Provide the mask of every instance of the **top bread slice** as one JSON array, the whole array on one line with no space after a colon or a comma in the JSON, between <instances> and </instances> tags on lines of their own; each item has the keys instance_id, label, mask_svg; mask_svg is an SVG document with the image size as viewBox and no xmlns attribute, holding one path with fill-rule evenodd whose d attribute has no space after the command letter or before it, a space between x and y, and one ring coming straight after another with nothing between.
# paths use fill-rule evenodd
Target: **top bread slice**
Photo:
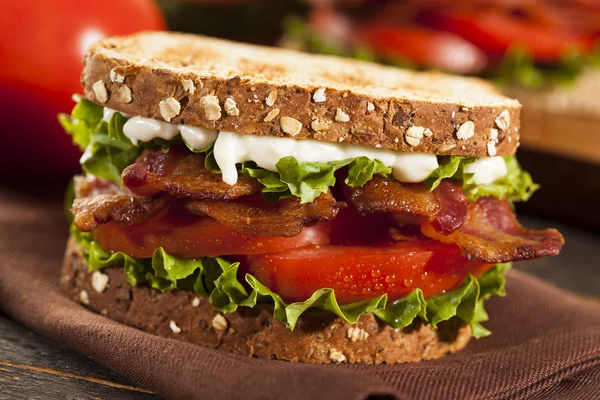
<instances>
[{"instance_id":1,"label":"top bread slice","mask_svg":"<svg viewBox=\"0 0 600 400\"><path fill-rule=\"evenodd\" d=\"M501 95L491 84L481 80L452 76L434 72L417 72L337 57L313 55L290 50L238 43L195 35L161 32L144 32L128 36L110 38L96 42L86 55L82 81L86 97L97 103L128 114L169 121L175 123L231 131L236 133L312 139L397 150L478 157L513 154L518 146L520 102Z\"/></svg>"}]
</instances>

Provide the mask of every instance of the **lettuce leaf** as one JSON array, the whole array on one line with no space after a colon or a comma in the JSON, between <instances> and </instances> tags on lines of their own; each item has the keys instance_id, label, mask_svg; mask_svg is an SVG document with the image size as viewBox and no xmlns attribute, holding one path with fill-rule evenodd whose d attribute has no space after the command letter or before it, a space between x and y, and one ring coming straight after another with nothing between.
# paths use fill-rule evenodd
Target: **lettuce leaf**
<instances>
[{"instance_id":1,"label":"lettuce leaf","mask_svg":"<svg viewBox=\"0 0 600 400\"><path fill-rule=\"evenodd\" d=\"M142 148L133 145L123 132L123 126L128 119L118 112L114 113L108 123L102 120L103 116L103 107L95 104L86 99L82 98L73 109L71 116L59 114L59 121L65 130L72 136L73 142L79 146L84 152L80 160L83 170L98 177L111 180L121 185L121 171L132 163L141 152Z\"/></svg>"},{"instance_id":2,"label":"lettuce leaf","mask_svg":"<svg viewBox=\"0 0 600 400\"><path fill-rule=\"evenodd\" d=\"M362 186L376 174L387 175L391 173L391 169L378 160L373 160L364 156L356 158L330 162L308 162L300 163L293 157L284 157L276 163L277 172L265 170L258 167L253 163L243 163L240 173L246 177L257 179L264 187L262 191L267 199L276 201L291 196L299 197L302 203L311 202L334 185L336 181L335 172L344 167L348 167L348 174L345 183L350 186Z\"/></svg>"},{"instance_id":3,"label":"lettuce leaf","mask_svg":"<svg viewBox=\"0 0 600 400\"><path fill-rule=\"evenodd\" d=\"M492 196L501 199L506 199L512 203L522 201L527 201L540 186L534 183L530 174L522 169L514 155L503 157L507 166L507 175L501 179L491 184L483 185L475 184L473 174L465 173L465 167L476 160L475 158L454 156L446 157L442 159L438 168L434 170L424 183L427 185L430 190L434 190L440 183L444 179L454 179L461 182L466 195L470 201L474 201L481 196Z\"/></svg>"},{"instance_id":4,"label":"lettuce leaf","mask_svg":"<svg viewBox=\"0 0 600 400\"><path fill-rule=\"evenodd\" d=\"M163 291L175 289L188 290L208 299L215 308L222 312L233 312L239 307L253 307L260 303L272 305L275 318L281 321L290 329L294 329L300 316L309 309L314 308L331 312L351 323L356 323L361 315L371 313L387 324L395 328L402 328L411 324L416 318L420 318L435 327L439 323L454 317L460 318L471 326L473 336L478 338L491 334L480 324L488 319L482 302L493 294L504 296L505 274L510 264L498 264L477 279L470 275L457 289L425 299L421 290L417 289L402 299L389 303L385 294L369 300L342 305L338 303L333 289L323 288L316 291L304 302L288 303L250 274L244 275L245 285L239 280L238 268L240 263L232 263L221 257L190 259L181 259L168 254L161 248L156 250L151 259L137 259L120 252L109 254L94 241L90 233L83 233L72 227L71 234L84 249L84 256L91 271L110 267L123 266L130 285L148 284L153 288Z\"/></svg>"},{"instance_id":5,"label":"lettuce leaf","mask_svg":"<svg viewBox=\"0 0 600 400\"><path fill-rule=\"evenodd\" d=\"M134 145L124 134L123 127L128 118L118 112L114 113L108 123L103 120L103 107L82 97L72 111L71 115L59 114L58 119L65 131L71 135L74 144L84 151L79 163L84 171L98 177L113 181L121 185L121 173L127 166L131 165L134 161L145 148L152 150L159 148L166 152L173 145L182 142L180 136L170 141L158 138L147 143L143 143L138 146Z\"/></svg>"},{"instance_id":6,"label":"lettuce leaf","mask_svg":"<svg viewBox=\"0 0 600 400\"><path fill-rule=\"evenodd\" d=\"M70 134L74 142L83 152L90 142L90 138L94 133L98 125L102 120L103 116L103 107L99 106L84 98L80 98L78 102L73 109L70 116L65 114L59 114L58 118L59 122L66 132Z\"/></svg>"},{"instance_id":7,"label":"lettuce leaf","mask_svg":"<svg viewBox=\"0 0 600 400\"><path fill-rule=\"evenodd\" d=\"M493 80L500 86L515 85L532 90L540 90L557 85L570 85L587 68L600 66L600 47L588 54L572 49L564 53L557 62L550 65L536 64L531 54L525 47L517 45L510 48L505 54L503 59L494 70L489 71L486 77Z\"/></svg>"}]
</instances>

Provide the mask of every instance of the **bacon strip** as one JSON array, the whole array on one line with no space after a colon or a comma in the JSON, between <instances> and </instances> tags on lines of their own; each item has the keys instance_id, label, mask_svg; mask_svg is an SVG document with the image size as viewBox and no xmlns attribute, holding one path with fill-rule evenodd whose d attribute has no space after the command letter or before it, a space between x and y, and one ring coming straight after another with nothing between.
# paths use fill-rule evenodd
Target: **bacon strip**
<instances>
[{"instance_id":1,"label":"bacon strip","mask_svg":"<svg viewBox=\"0 0 600 400\"><path fill-rule=\"evenodd\" d=\"M361 187L352 187L344 186L344 192L347 200L362 215L377 212L388 212L406 214L413 216L424 216L430 218L433 227L440 233L448 234L462 225L466 218L467 208L468 203L461 188L448 181L443 181L432 193L422 184L407 184L394 180L390 180L376 175L372 180Z\"/></svg>"},{"instance_id":2,"label":"bacon strip","mask_svg":"<svg viewBox=\"0 0 600 400\"><path fill-rule=\"evenodd\" d=\"M128 224L132 224L146 220L157 214L166 204L166 200L160 197L154 198L147 198L134 196L128 191L109 181L89 176L87 177L77 177L75 181L75 188L76 198L71 209L74 219L74 224L80 232L90 232L102 224L112 221Z\"/></svg>"},{"instance_id":3,"label":"bacon strip","mask_svg":"<svg viewBox=\"0 0 600 400\"><path fill-rule=\"evenodd\" d=\"M160 150L143 152L135 163L125 169L122 174L123 184L138 196L154 196L161 192L165 192L177 198L182 198L220 200L229 200L258 192L262 188L257 180L240 177L235 185L229 185L222 181L222 177L207 170L204 165L204 155L194 153L182 148L173 147L166 153Z\"/></svg>"},{"instance_id":4,"label":"bacon strip","mask_svg":"<svg viewBox=\"0 0 600 400\"><path fill-rule=\"evenodd\" d=\"M327 221L335 218L339 210L347 205L343 202L337 202L329 191L310 203L300 204L299 198L293 197L269 204L260 194L240 197L231 201L213 200L193 200L183 199L179 200L190 213L210 217L243 234L254 236L270 236L291 237L300 234L304 226L312 225L320 221ZM76 181L76 199L71 210L74 216L74 223L79 230L85 232L92 231L102 224L114 221L126 224L134 224L151 218L160 212L168 203L176 200L167 200L169 196L161 196L152 198L135 196L126 188L121 188L112 182L90 176L85 178L79 177Z\"/></svg>"},{"instance_id":5,"label":"bacon strip","mask_svg":"<svg viewBox=\"0 0 600 400\"><path fill-rule=\"evenodd\" d=\"M296 197L287 198L277 202L271 203L265 201L262 195L245 196L228 202L209 200L201 200L191 201L186 204L186 208L194 214L210 216L225 225L243 234L253 236L269 236L290 237L298 235L305 226L309 226L321 221L333 220L341 209L347 205L342 202L337 202L329 191L310 203L300 204L300 200Z\"/></svg>"},{"instance_id":6,"label":"bacon strip","mask_svg":"<svg viewBox=\"0 0 600 400\"><path fill-rule=\"evenodd\" d=\"M420 224L422 233L427 236L445 243L456 243L469 258L481 260L487 263L495 263L531 259L549 255L557 255L564 242L562 235L554 229L539 231L528 230L520 225L508 203L494 198L480 197L476 203L467 203L461 188L449 181L444 181L434 192L429 192L424 185L404 184L377 176L362 187L344 187L347 201L361 213L390 212L400 217L401 222L405 221L404 215L408 214L415 217L411 222Z\"/></svg>"},{"instance_id":7,"label":"bacon strip","mask_svg":"<svg viewBox=\"0 0 600 400\"><path fill-rule=\"evenodd\" d=\"M495 263L533 259L548 255L552 256L557 255L564 244L564 240L561 234L553 228L540 231L529 230L520 225L509 204L505 201L489 197L480 197L476 202L469 205L466 221L459 229L448 235L439 234L427 220L421 224L421 230L425 235L445 243L455 243L462 249L470 259L478 259L490 263Z\"/></svg>"}]
</instances>

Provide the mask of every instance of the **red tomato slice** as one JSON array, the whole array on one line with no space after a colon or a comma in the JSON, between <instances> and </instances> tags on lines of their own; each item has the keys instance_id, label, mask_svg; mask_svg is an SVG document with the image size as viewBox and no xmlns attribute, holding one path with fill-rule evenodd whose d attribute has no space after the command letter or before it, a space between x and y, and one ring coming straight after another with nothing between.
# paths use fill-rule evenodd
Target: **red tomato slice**
<instances>
[{"instance_id":1,"label":"red tomato slice","mask_svg":"<svg viewBox=\"0 0 600 400\"><path fill-rule=\"evenodd\" d=\"M422 28L392 25L381 22L374 22L363 26L359 31L357 40L367 45L372 51L381 56L393 56L405 58L421 66L432 68L437 68L458 73L476 73L481 71L485 68L487 61L486 55L475 46L462 38L451 33Z\"/></svg>"},{"instance_id":2,"label":"red tomato slice","mask_svg":"<svg viewBox=\"0 0 600 400\"><path fill-rule=\"evenodd\" d=\"M325 246L294 250L273 254L249 256L242 261L241 270L251 273L261 282L289 302L306 300L315 291L321 288L334 288L338 302L342 304L369 299L387 293L389 300L395 300L403 297L419 287L423 291L426 298L454 288L460 284L469 273L479 275L491 266L477 261L470 261L463 256L461 250L454 245L449 245L430 240L420 240L403 242L383 247L351 246Z\"/></svg>"},{"instance_id":3,"label":"red tomato slice","mask_svg":"<svg viewBox=\"0 0 600 400\"><path fill-rule=\"evenodd\" d=\"M329 242L329 227L326 223L304 228L300 234L292 238L247 236L223 225L211 218L194 216L188 213L179 213L167 208L152 219L141 223L130 225L122 225L112 222L98 227L94 232L94 237L103 248L109 251L120 251L138 258L150 258L156 248L163 247L168 254L183 258L208 257L231 255L269 253L313 245L325 244Z\"/></svg>"},{"instance_id":4,"label":"red tomato slice","mask_svg":"<svg viewBox=\"0 0 600 400\"><path fill-rule=\"evenodd\" d=\"M420 17L421 21L433 27L454 33L462 37L483 50L488 54L499 57L503 56L510 47L516 44L524 45L531 53L535 60L543 62L550 62L557 61L567 50L574 49L585 51L590 51L594 43L593 37L586 35L561 31L545 26L500 13L472 11L474 12L427 12Z\"/></svg>"},{"instance_id":5,"label":"red tomato slice","mask_svg":"<svg viewBox=\"0 0 600 400\"><path fill-rule=\"evenodd\" d=\"M3 132L14 132L10 135L3 135L3 147L8 149L0 159L0 169L12 177L38 174L42 166L49 177L56 179L60 176L72 175L81 169L78 162L81 153L71 142L70 138L57 122L57 113L62 112L69 113L74 105L71 99L72 94L82 92L80 81L83 57L89 46L96 40L113 35L122 35L144 30L159 30L165 28L165 23L157 4L152 0L47 0L30 2L18 0L3 0L0 21L0 118Z\"/></svg>"}]
</instances>

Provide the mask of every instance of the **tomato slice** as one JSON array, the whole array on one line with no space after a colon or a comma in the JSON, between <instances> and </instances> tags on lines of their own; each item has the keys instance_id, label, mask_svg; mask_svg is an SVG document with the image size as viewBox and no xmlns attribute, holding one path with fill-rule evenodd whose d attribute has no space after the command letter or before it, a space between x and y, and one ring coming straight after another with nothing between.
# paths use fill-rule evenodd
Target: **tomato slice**
<instances>
[{"instance_id":1,"label":"tomato slice","mask_svg":"<svg viewBox=\"0 0 600 400\"><path fill-rule=\"evenodd\" d=\"M499 57L503 56L510 47L516 44L524 45L531 53L535 60L543 62L551 62L559 60L565 51L572 49L590 51L594 44L594 39L591 35L561 31L551 27L521 19L502 13L470 11L464 12L440 12L434 11L425 13L420 17L421 21L432 27L451 32L462 37L484 51L488 54Z\"/></svg>"},{"instance_id":2,"label":"tomato slice","mask_svg":"<svg viewBox=\"0 0 600 400\"><path fill-rule=\"evenodd\" d=\"M209 257L229 255L269 253L313 245L327 244L329 240L329 225L323 224L304 228L300 234L294 237L262 237L245 235L223 225L211 218L197 216L169 207L151 219L137 224L123 225L113 222L99 226L94 232L95 240L105 249L109 251L120 251L138 258L150 258L156 248L163 247L167 253L182 258Z\"/></svg>"},{"instance_id":3,"label":"tomato slice","mask_svg":"<svg viewBox=\"0 0 600 400\"><path fill-rule=\"evenodd\" d=\"M376 247L370 246L318 246L272 254L257 255L245 257L241 264L241 270L252 274L261 282L289 302L306 300L315 291L321 288L334 288L338 303L343 304L369 299L387 293L389 300L395 300L403 297L419 287L427 298L459 286L469 273L477 276L491 267L478 261L471 261L464 257L460 249L454 245L443 244L432 240L414 240Z\"/></svg>"},{"instance_id":4,"label":"tomato slice","mask_svg":"<svg viewBox=\"0 0 600 400\"><path fill-rule=\"evenodd\" d=\"M357 36L357 40L365 44L378 55L404 58L421 66L441 69L458 73L479 73L485 68L487 61L487 55L463 38L452 33L445 32L424 28L394 25L383 22L372 22L361 27Z\"/></svg>"}]
</instances>

